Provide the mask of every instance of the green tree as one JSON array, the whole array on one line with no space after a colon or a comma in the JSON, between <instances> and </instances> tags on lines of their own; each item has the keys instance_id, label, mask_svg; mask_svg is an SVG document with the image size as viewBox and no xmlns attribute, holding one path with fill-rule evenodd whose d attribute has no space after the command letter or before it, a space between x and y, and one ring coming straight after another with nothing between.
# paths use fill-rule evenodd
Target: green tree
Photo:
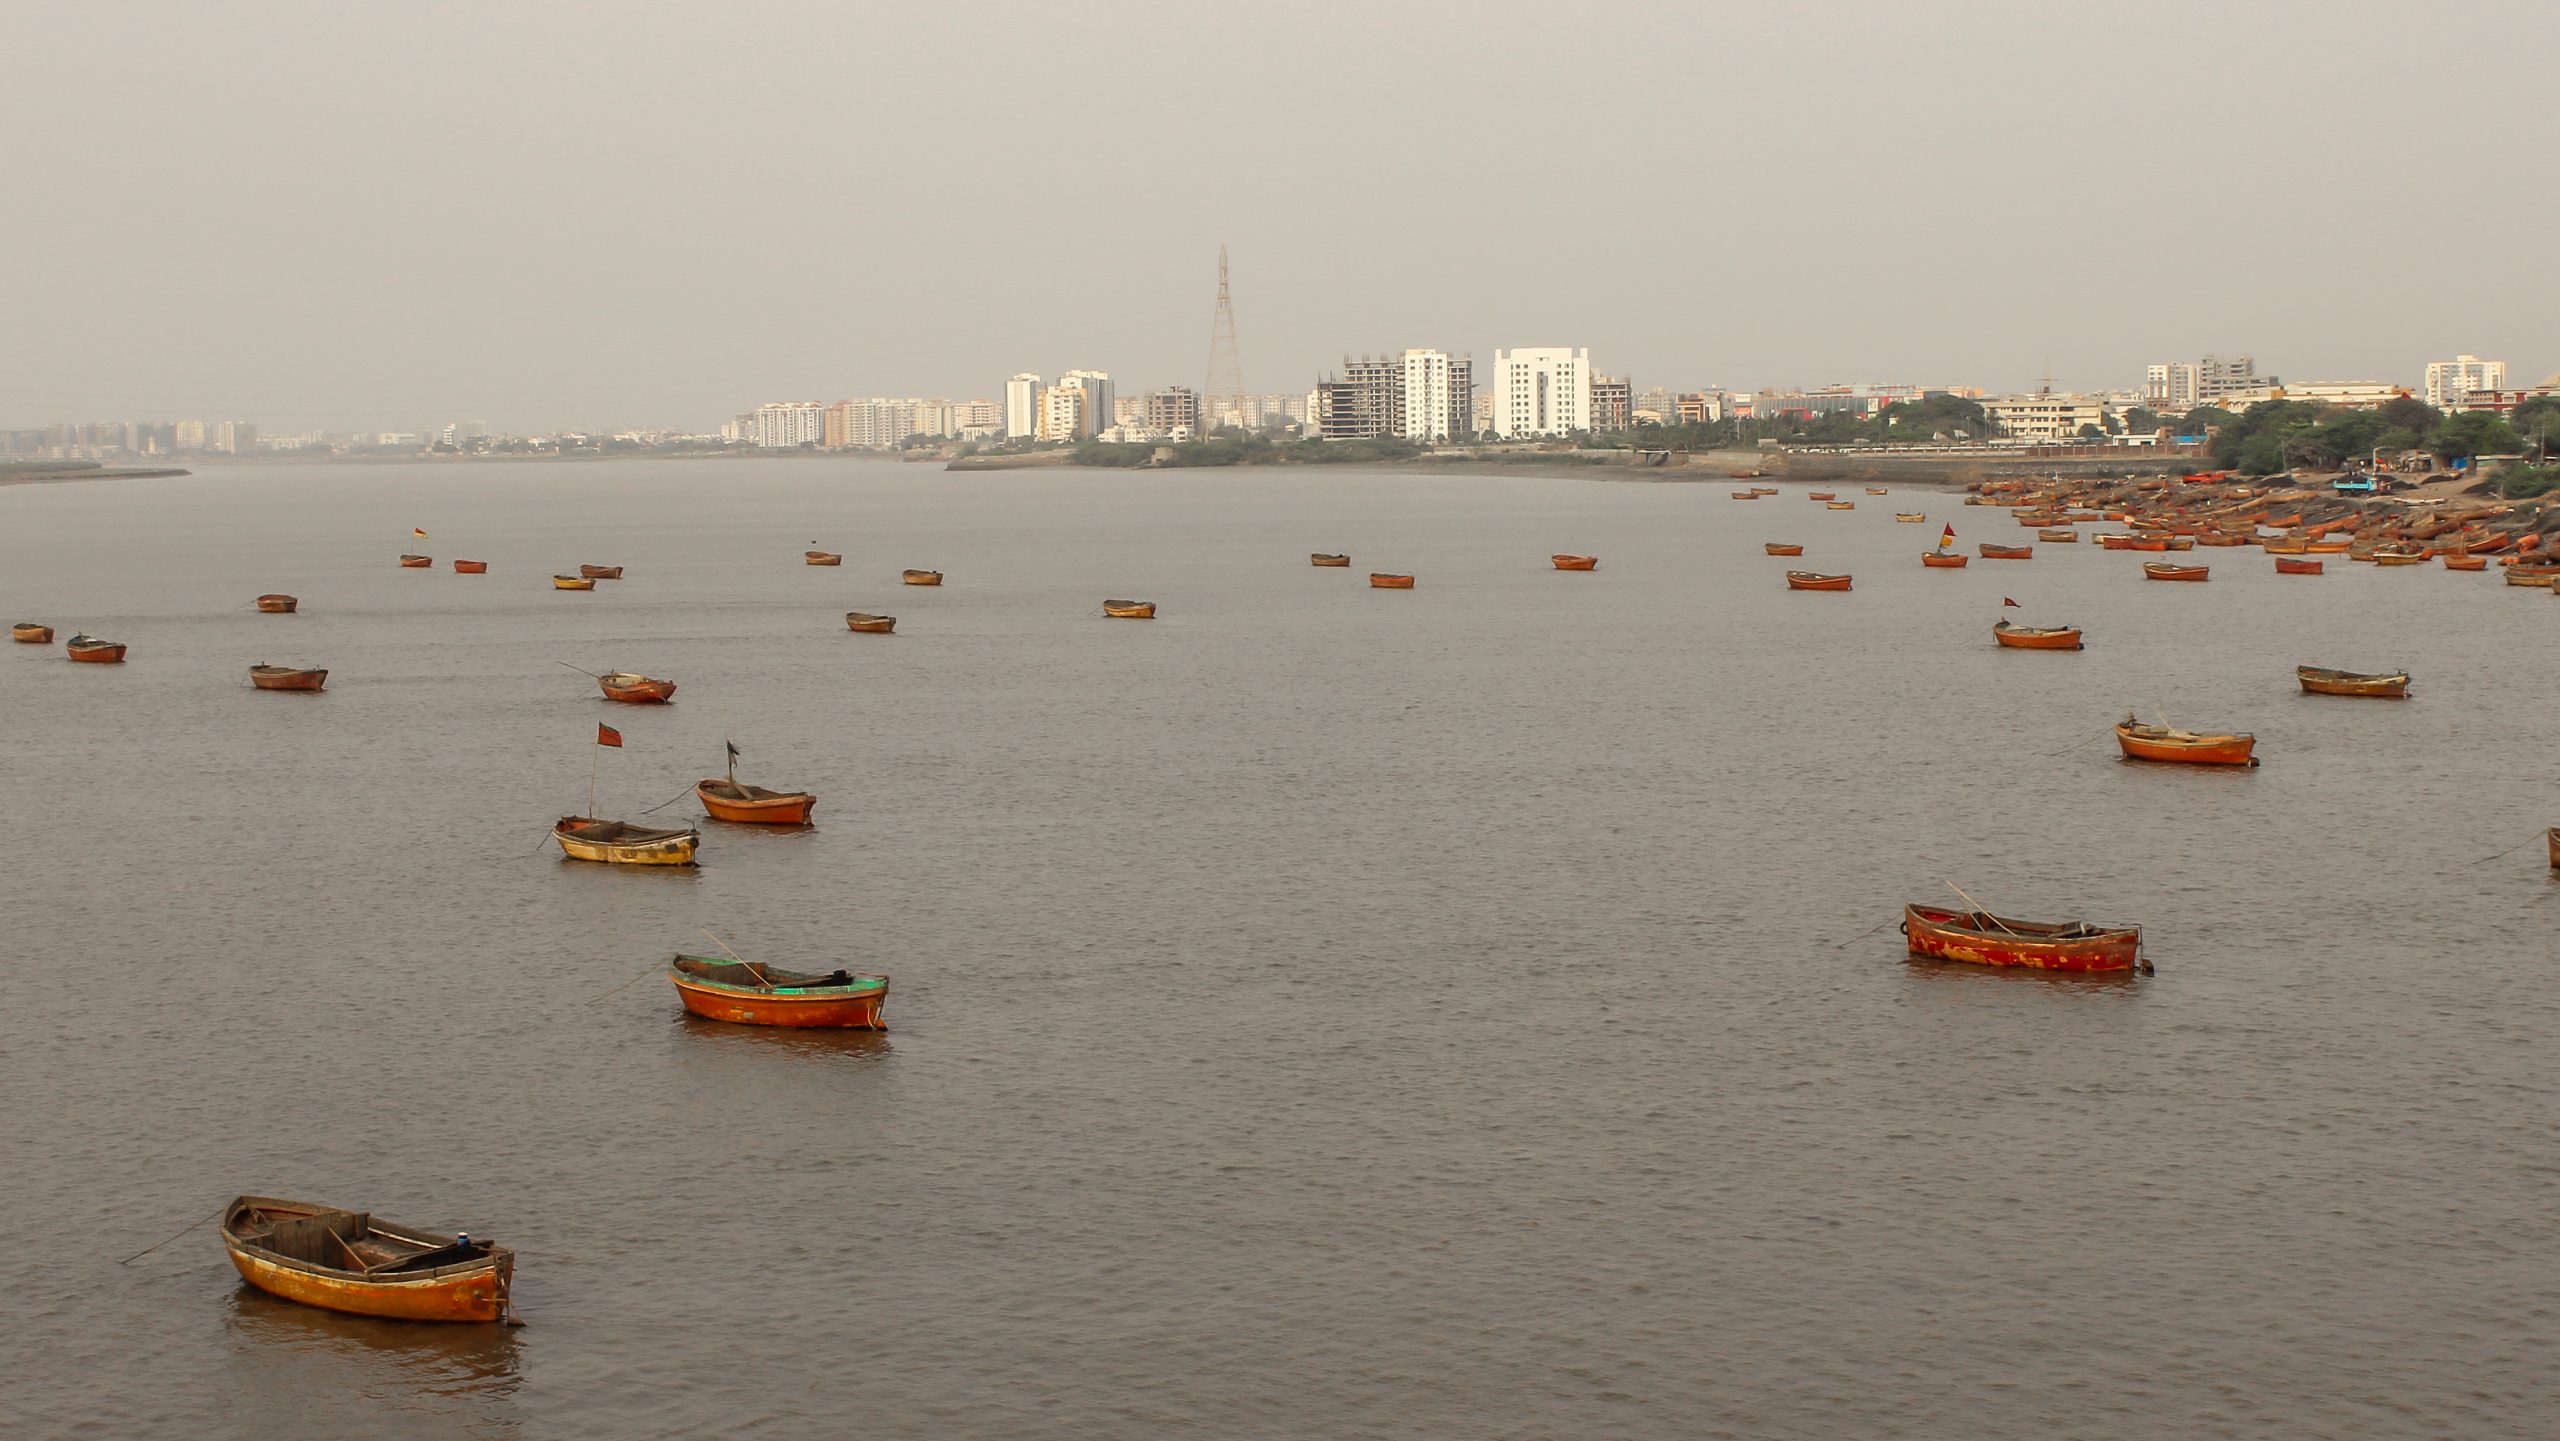
<instances>
[{"instance_id":1,"label":"green tree","mask_svg":"<svg viewBox=\"0 0 2560 1441\"><path fill-rule=\"evenodd\" d=\"M2232 467L2244 474L2255 476L2277 474L2287 469L2282 446L2276 436L2265 434L2247 436L2236 445Z\"/></svg>"},{"instance_id":2,"label":"green tree","mask_svg":"<svg viewBox=\"0 0 2560 1441\"><path fill-rule=\"evenodd\" d=\"M2411 397L2402 396L2384 403L2376 412L2387 428L2401 428L2421 437L2428 434L2443 420L2442 414L2424 402Z\"/></svg>"},{"instance_id":3,"label":"green tree","mask_svg":"<svg viewBox=\"0 0 2560 1441\"><path fill-rule=\"evenodd\" d=\"M2541 455L2560 450L2560 395L2533 396L2520 403L2509 416L2509 424L2531 451Z\"/></svg>"},{"instance_id":4,"label":"green tree","mask_svg":"<svg viewBox=\"0 0 2560 1441\"><path fill-rule=\"evenodd\" d=\"M2521 449L2521 439L2502 417L2487 412L2461 412L2446 417L2427 438L2426 447L2441 458L2449 461L2467 459L2478 455L2515 453Z\"/></svg>"},{"instance_id":5,"label":"green tree","mask_svg":"<svg viewBox=\"0 0 2560 1441\"><path fill-rule=\"evenodd\" d=\"M2123 413L2123 429L2128 433L2140 435L2153 433L2163 424L2168 420L2147 406L2133 406Z\"/></svg>"}]
</instances>

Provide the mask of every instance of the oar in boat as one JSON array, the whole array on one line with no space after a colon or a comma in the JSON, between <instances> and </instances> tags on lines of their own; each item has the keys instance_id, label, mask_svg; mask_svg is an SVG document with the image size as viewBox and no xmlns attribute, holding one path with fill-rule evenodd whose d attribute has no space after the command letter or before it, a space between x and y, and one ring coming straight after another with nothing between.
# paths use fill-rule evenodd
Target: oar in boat
<instances>
[{"instance_id":1,"label":"oar in boat","mask_svg":"<svg viewBox=\"0 0 2560 1441\"><path fill-rule=\"evenodd\" d=\"M774 989L772 983L756 965L747 961L706 928L702 928L702 933L740 965L754 978L761 989L768 992Z\"/></svg>"},{"instance_id":2,"label":"oar in boat","mask_svg":"<svg viewBox=\"0 0 2560 1441\"><path fill-rule=\"evenodd\" d=\"M2020 934L2001 922L1999 918L1950 880L1943 882L1970 905L1978 915L2003 931L2014 936Z\"/></svg>"}]
</instances>

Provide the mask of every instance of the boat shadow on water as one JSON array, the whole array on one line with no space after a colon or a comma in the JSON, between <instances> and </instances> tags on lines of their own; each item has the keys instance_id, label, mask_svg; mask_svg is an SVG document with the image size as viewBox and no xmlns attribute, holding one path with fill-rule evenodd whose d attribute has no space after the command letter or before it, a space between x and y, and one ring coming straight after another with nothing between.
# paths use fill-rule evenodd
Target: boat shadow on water
<instances>
[{"instance_id":1,"label":"boat shadow on water","mask_svg":"<svg viewBox=\"0 0 2560 1441\"><path fill-rule=\"evenodd\" d=\"M726 1048L733 1055L758 1050L777 1055L823 1057L859 1063L884 1062L895 1053L889 1032L856 1028L784 1027L739 1024L697 1016L680 1008L670 1019L671 1027L692 1039Z\"/></svg>"},{"instance_id":2,"label":"boat shadow on water","mask_svg":"<svg viewBox=\"0 0 2560 1441\"><path fill-rule=\"evenodd\" d=\"M320 1363L346 1365L361 1373L331 1386L349 1394L403 1393L421 1410L454 1410L454 1434L495 1434L488 1427L516 1428L511 1402L523 1383L523 1348L517 1328L497 1325L440 1325L367 1317L316 1308L268 1294L243 1280L233 1287L225 1329L264 1366L283 1351ZM503 1415L491 1414L491 1403L504 1403Z\"/></svg>"},{"instance_id":3,"label":"boat shadow on water","mask_svg":"<svg viewBox=\"0 0 2560 1441\"><path fill-rule=\"evenodd\" d=\"M2076 971L2019 966L1988 966L1915 954L1901 956L1907 975L1928 983L1973 983L2007 985L2043 985L2077 992L2094 990L2115 991L2134 987L2147 978L2140 970Z\"/></svg>"}]
</instances>

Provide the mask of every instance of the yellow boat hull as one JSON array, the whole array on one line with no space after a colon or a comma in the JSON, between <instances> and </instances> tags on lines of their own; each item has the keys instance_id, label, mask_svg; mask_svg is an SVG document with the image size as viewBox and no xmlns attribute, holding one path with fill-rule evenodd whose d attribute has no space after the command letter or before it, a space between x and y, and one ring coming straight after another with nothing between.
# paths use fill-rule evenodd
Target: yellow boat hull
<instances>
[{"instance_id":1,"label":"yellow boat hull","mask_svg":"<svg viewBox=\"0 0 2560 1441\"><path fill-rule=\"evenodd\" d=\"M612 864L682 866L694 864L697 839L690 835L665 840L636 843L594 842L555 832L555 837L564 853L571 858Z\"/></svg>"}]
</instances>

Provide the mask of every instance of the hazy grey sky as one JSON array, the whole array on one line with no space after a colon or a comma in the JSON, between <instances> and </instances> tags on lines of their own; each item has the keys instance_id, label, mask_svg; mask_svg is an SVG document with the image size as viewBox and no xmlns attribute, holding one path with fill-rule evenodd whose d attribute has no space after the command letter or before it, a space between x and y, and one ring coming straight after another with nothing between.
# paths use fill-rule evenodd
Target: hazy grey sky
<instances>
[{"instance_id":1,"label":"hazy grey sky","mask_svg":"<svg viewBox=\"0 0 2560 1441\"><path fill-rule=\"evenodd\" d=\"M1348 350L1588 343L1598 368L1648 384L1754 386L1881 380L2132 385L2145 361L2244 350L2286 378L2418 378L2424 360L2465 351L2506 360L2528 382L2560 367L2560 188L2553 181L2560 4L1568 3L1267 0L1227 4L284 0L1 0L0 422L240 416L279 430L485 418L505 427L708 424L765 399L996 394L1011 371L1105 368L1126 388L1203 381L1218 244L1231 246L1245 379L1254 391L1300 390Z\"/></svg>"}]
</instances>

